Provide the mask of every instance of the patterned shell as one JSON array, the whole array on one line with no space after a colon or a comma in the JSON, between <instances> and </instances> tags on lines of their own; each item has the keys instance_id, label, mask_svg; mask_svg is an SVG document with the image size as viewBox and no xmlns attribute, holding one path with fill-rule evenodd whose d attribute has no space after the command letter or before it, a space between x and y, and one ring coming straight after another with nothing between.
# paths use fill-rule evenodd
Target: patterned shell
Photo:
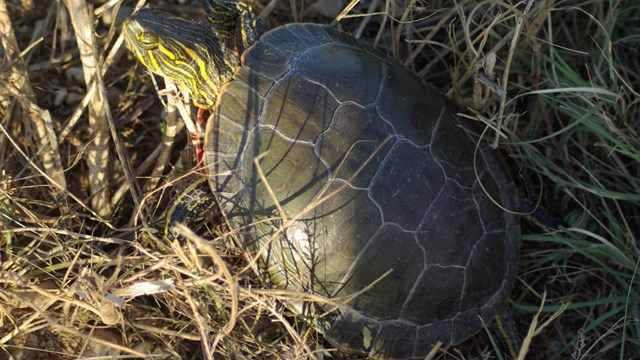
<instances>
[{"instance_id":1,"label":"patterned shell","mask_svg":"<svg viewBox=\"0 0 640 360\"><path fill-rule=\"evenodd\" d=\"M302 302L292 299L287 305L304 316L317 317L317 327L334 346L379 357L406 358L425 356L438 340L445 346L457 343L481 328L480 317L487 323L505 303L514 281L519 255L519 228L516 216L500 208L514 209L516 197L510 176L499 156L482 141L471 125L459 118L448 100L369 46L337 30L322 25L292 24L270 31L245 53L234 80L226 85L206 131L205 154L211 185L227 214L238 242L257 258L259 273L272 285L293 291L319 295L327 301Z\"/></svg>"}]
</instances>

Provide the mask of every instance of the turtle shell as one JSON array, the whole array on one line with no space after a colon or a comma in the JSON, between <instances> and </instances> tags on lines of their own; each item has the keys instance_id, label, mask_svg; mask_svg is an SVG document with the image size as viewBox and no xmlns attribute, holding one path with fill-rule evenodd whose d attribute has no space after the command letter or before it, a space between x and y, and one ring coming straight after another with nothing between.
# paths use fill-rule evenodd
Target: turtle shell
<instances>
[{"instance_id":1,"label":"turtle shell","mask_svg":"<svg viewBox=\"0 0 640 360\"><path fill-rule=\"evenodd\" d=\"M240 245L258 258L259 273L272 285L289 290L319 295L327 301L304 302L291 300L287 305L307 317L324 315L314 321L318 328L335 347L381 357L408 358L425 356L438 341L445 346L457 343L480 329L504 305L514 281L519 255L519 228L516 216L500 208L515 209L514 187L507 170L497 154L458 116L450 101L369 46L340 31L323 25L293 24L271 30L245 52L232 82L226 84L206 128L204 156L212 188L218 195Z\"/></svg>"}]
</instances>

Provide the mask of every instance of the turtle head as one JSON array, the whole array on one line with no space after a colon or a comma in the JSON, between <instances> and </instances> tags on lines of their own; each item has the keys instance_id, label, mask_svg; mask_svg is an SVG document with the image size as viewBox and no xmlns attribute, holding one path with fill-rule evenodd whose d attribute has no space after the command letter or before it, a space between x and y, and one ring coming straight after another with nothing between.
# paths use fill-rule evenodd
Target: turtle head
<instances>
[{"instance_id":1,"label":"turtle head","mask_svg":"<svg viewBox=\"0 0 640 360\"><path fill-rule=\"evenodd\" d=\"M123 32L127 48L135 55L144 66L154 73L174 81L183 89L188 90L195 105L202 108L212 108L215 104L221 85L229 81L238 62L237 56L227 47L222 43L210 28L166 13L149 9L143 9L126 19L123 25Z\"/></svg>"}]
</instances>

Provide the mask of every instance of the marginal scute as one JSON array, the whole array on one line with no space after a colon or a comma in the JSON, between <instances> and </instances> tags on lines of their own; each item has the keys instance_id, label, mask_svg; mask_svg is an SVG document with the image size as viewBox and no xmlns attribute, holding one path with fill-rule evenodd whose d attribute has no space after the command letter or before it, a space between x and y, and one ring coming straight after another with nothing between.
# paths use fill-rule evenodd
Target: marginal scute
<instances>
[{"instance_id":1,"label":"marginal scute","mask_svg":"<svg viewBox=\"0 0 640 360\"><path fill-rule=\"evenodd\" d=\"M237 70L235 77L235 81L240 81L246 84L256 93L263 98L265 97L274 84L276 78L283 74L279 71L274 70L274 68L270 68L269 72L264 72L250 71L247 67L242 67ZM225 91L224 86L221 92ZM287 70L285 67L282 71ZM263 66L266 67L270 66Z\"/></svg>"},{"instance_id":2,"label":"marginal scute","mask_svg":"<svg viewBox=\"0 0 640 360\"><path fill-rule=\"evenodd\" d=\"M277 50L283 53L286 57L286 61L295 61L296 56L302 53L310 47L304 42L300 40L300 37L296 36L297 28L293 32L290 26L283 26L278 29L281 31L271 31L264 34L260 38L258 44L256 44L254 48L261 46L269 47Z\"/></svg>"},{"instance_id":3,"label":"marginal scute","mask_svg":"<svg viewBox=\"0 0 640 360\"><path fill-rule=\"evenodd\" d=\"M235 121L217 112L208 122L205 134L205 144L207 145L204 150L205 162L207 164L212 165L224 158L228 160L238 158L247 135L246 128ZM220 129L226 129L221 132Z\"/></svg>"},{"instance_id":4,"label":"marginal scute","mask_svg":"<svg viewBox=\"0 0 640 360\"><path fill-rule=\"evenodd\" d=\"M241 62L244 66L243 70L239 70L239 75L234 78L250 83L247 74L256 74L261 77L273 81L289 70L291 58L289 54L276 47L267 44L263 42L258 42L252 46L249 50L243 53L241 57Z\"/></svg>"},{"instance_id":5,"label":"marginal scute","mask_svg":"<svg viewBox=\"0 0 640 360\"><path fill-rule=\"evenodd\" d=\"M412 356L413 350L413 346L406 346L415 344L417 340L417 328L414 326L406 323L398 322L390 322L381 328L381 329L372 353L373 356L383 358L388 358L392 355L395 358L408 358Z\"/></svg>"},{"instance_id":6,"label":"marginal scute","mask_svg":"<svg viewBox=\"0 0 640 360\"><path fill-rule=\"evenodd\" d=\"M354 258L364 249L368 242L378 230L382 224L380 213L364 190L357 190L352 188L344 181L335 180L323 187L320 195L312 202L309 210L300 216L299 222L310 228L314 229L316 236L322 245L321 250L316 252L313 264L316 281L311 281L309 290L323 296L332 297L342 286L341 280L345 275Z\"/></svg>"},{"instance_id":7,"label":"marginal scute","mask_svg":"<svg viewBox=\"0 0 640 360\"><path fill-rule=\"evenodd\" d=\"M470 258L467 266L467 274L462 301L462 308L466 309L482 307L504 291L505 282L502 276L498 276L495 274L503 274L506 268L512 271L515 269L509 269L510 264L505 264L506 247L507 245L504 241L503 233L486 233L472 250Z\"/></svg>"},{"instance_id":8,"label":"marginal scute","mask_svg":"<svg viewBox=\"0 0 640 360\"><path fill-rule=\"evenodd\" d=\"M417 337L421 341L416 341L413 345L413 357L426 357L422 354L428 354L437 343L440 342L441 346L452 342L456 339L460 338L452 334L454 327L459 326L464 329L466 333L465 337L475 332L475 323L472 327L467 324L455 324L450 320L442 322L428 323L419 327L417 333Z\"/></svg>"},{"instance_id":9,"label":"marginal scute","mask_svg":"<svg viewBox=\"0 0 640 360\"><path fill-rule=\"evenodd\" d=\"M476 163L474 164L474 151L475 143L480 140L470 138L468 132L461 128L461 123L456 118L454 112L445 112L436 125L431 143L432 154L434 158L441 165L448 176L464 187L470 187L474 184L476 179L474 171L474 166L480 170L484 169L485 165L481 156L476 159Z\"/></svg>"},{"instance_id":10,"label":"marginal scute","mask_svg":"<svg viewBox=\"0 0 640 360\"><path fill-rule=\"evenodd\" d=\"M224 100L224 104L218 106L218 112L214 111L210 118L225 118L233 121L238 125L246 129L250 129L256 126L259 118L259 114L263 105L263 99L256 90L245 82L235 81L228 84L222 88L223 95L217 100L220 105ZM215 131L222 131L226 129L222 128L215 128L208 124L208 130Z\"/></svg>"},{"instance_id":11,"label":"marginal scute","mask_svg":"<svg viewBox=\"0 0 640 360\"><path fill-rule=\"evenodd\" d=\"M455 181L447 180L438 196L430 205L418 229L418 238L421 245L427 250L427 265L449 266L453 265L462 267L466 265L472 248L484 233L482 226L467 226L467 224L480 224L480 219L476 203L470 195L470 189L460 187ZM450 226L443 226L443 224L453 224Z\"/></svg>"},{"instance_id":12,"label":"marginal scute","mask_svg":"<svg viewBox=\"0 0 640 360\"><path fill-rule=\"evenodd\" d=\"M369 289L359 294L349 303L353 308L377 319L398 319L403 305L411 291L416 280L424 267L424 254L416 242L412 234L404 231L393 225L388 225L374 235L369 244L363 250L354 261L354 271L348 272L343 280L345 286L335 295L340 296L353 295L368 287Z\"/></svg>"},{"instance_id":13,"label":"marginal scute","mask_svg":"<svg viewBox=\"0 0 640 360\"><path fill-rule=\"evenodd\" d=\"M450 314L456 314L460 307L460 300L462 296L462 291L465 279L465 269L461 267L430 265L421 275L416 283L412 292L402 312L402 318L417 324L423 323L423 319L431 319L432 323L438 323L445 322L450 318Z\"/></svg>"},{"instance_id":14,"label":"marginal scute","mask_svg":"<svg viewBox=\"0 0 640 360\"><path fill-rule=\"evenodd\" d=\"M455 120L450 113L452 109L450 104L435 90L424 84L407 71L395 63L385 63L382 83L378 93L376 107L381 117L386 120L392 122L397 133L404 136L410 141L419 146L427 145L432 140L434 124L441 116ZM402 121L395 121L402 118Z\"/></svg>"},{"instance_id":15,"label":"marginal scute","mask_svg":"<svg viewBox=\"0 0 640 360\"><path fill-rule=\"evenodd\" d=\"M301 59L301 63L298 67L299 71L310 81L324 85L330 93L342 102L348 101L353 102L361 106L369 105L374 103L378 94L374 89L379 88L382 75L382 65L378 59L370 56L363 56L363 50L353 47L331 44L324 46L320 46L306 52Z\"/></svg>"},{"instance_id":16,"label":"marginal scute","mask_svg":"<svg viewBox=\"0 0 640 360\"><path fill-rule=\"evenodd\" d=\"M494 203L497 203L501 206L509 208L511 203L502 199L500 195L501 191L494 178L488 170L479 173L479 177L473 187L472 196L477 205L477 210L484 232L499 231L504 231L506 224L505 212Z\"/></svg>"},{"instance_id":17,"label":"marginal scute","mask_svg":"<svg viewBox=\"0 0 640 360\"><path fill-rule=\"evenodd\" d=\"M331 43L335 40L332 35L326 31L321 27L310 26L306 26L300 27L301 24L288 24L283 27L291 32L297 39L297 43L305 45L307 49L310 49L317 46L327 43Z\"/></svg>"},{"instance_id":18,"label":"marginal scute","mask_svg":"<svg viewBox=\"0 0 640 360\"><path fill-rule=\"evenodd\" d=\"M327 168L315 155L313 147L309 144L293 142L267 127L256 130L256 140L254 149L246 149L244 156L245 169L256 169L246 175L246 179L253 180L245 184L251 192L251 199L259 199L260 206L257 213L264 217L265 210L275 216L284 216L288 217L297 215L306 207L321 189L327 173ZM285 209L285 214L277 214L277 205ZM258 166L265 177L263 180L255 166ZM276 194L277 204L273 198L272 193ZM253 162L257 158L257 165Z\"/></svg>"},{"instance_id":19,"label":"marginal scute","mask_svg":"<svg viewBox=\"0 0 640 360\"><path fill-rule=\"evenodd\" d=\"M485 325L490 323L491 319L495 316L495 312L489 312L482 310L490 308L490 306L494 307L498 304L492 303L494 304L487 305L483 308L473 308L465 309L459 313L451 320L450 335L450 339L464 339L477 332L477 329L482 326L481 318Z\"/></svg>"},{"instance_id":20,"label":"marginal scute","mask_svg":"<svg viewBox=\"0 0 640 360\"><path fill-rule=\"evenodd\" d=\"M368 353L372 350L375 339L379 338L379 333L382 326L377 320L363 316L359 313L348 310L346 311L339 311L339 314L331 313L326 317L321 319L320 324L326 327L324 331L325 335L331 343L340 348L352 349L354 352Z\"/></svg>"}]
</instances>

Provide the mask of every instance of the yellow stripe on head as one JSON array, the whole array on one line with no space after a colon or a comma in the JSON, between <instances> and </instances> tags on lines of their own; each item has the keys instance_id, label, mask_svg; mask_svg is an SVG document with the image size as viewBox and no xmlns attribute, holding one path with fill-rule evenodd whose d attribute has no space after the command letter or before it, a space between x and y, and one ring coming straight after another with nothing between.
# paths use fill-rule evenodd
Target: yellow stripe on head
<instances>
[{"instance_id":1,"label":"yellow stripe on head","mask_svg":"<svg viewBox=\"0 0 640 360\"><path fill-rule=\"evenodd\" d=\"M176 58L176 54L174 54L171 50L166 48L164 45L160 44L158 48L166 57L172 60L175 60Z\"/></svg>"},{"instance_id":2,"label":"yellow stripe on head","mask_svg":"<svg viewBox=\"0 0 640 360\"><path fill-rule=\"evenodd\" d=\"M210 28L154 10L143 9L124 21L123 28L126 45L149 70L159 75L172 79L188 89L192 95L195 104L200 107L207 108L213 107L221 86L230 80L239 61L232 51L221 42Z\"/></svg>"},{"instance_id":3,"label":"yellow stripe on head","mask_svg":"<svg viewBox=\"0 0 640 360\"><path fill-rule=\"evenodd\" d=\"M149 64L145 64L145 66L150 67L150 71L161 74L161 68L157 62L153 53L150 49L147 52L147 57L145 58L149 59L150 63Z\"/></svg>"}]
</instances>

